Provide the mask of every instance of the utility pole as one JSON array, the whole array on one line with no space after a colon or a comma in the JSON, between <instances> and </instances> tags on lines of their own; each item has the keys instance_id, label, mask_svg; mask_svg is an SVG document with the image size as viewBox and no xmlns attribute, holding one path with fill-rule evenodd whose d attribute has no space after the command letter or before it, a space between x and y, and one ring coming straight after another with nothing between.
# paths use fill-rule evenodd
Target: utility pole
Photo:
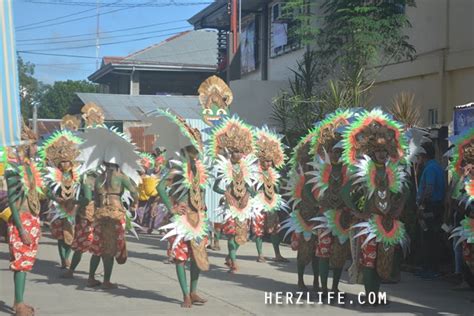
<instances>
[{"instance_id":1,"label":"utility pole","mask_svg":"<svg viewBox=\"0 0 474 316\"><path fill-rule=\"evenodd\" d=\"M33 108L33 115L32 119L33 127L33 131L36 135L38 132L38 123L37 125L38 119L38 109L39 103L38 101L34 101L32 102Z\"/></svg>"},{"instance_id":2,"label":"utility pole","mask_svg":"<svg viewBox=\"0 0 474 316\"><path fill-rule=\"evenodd\" d=\"M100 44L99 35L100 29L99 31L100 21L100 0L97 0L96 3L97 14L96 23L96 69L99 69L99 56Z\"/></svg>"}]
</instances>

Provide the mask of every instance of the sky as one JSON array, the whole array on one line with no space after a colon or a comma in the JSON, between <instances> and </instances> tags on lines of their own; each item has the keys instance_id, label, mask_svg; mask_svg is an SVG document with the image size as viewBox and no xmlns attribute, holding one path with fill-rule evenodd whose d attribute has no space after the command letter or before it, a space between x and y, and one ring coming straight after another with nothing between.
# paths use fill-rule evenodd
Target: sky
<instances>
[{"instance_id":1,"label":"sky","mask_svg":"<svg viewBox=\"0 0 474 316\"><path fill-rule=\"evenodd\" d=\"M96 70L96 54L97 2L99 3L99 37L101 45L99 52L99 57L108 56L125 56L131 53L160 42L177 33L192 29L192 25L185 21L210 4L213 0L12 0L13 6L16 40L16 48L24 60L35 64L35 78L51 85L54 81L69 80L84 80ZM73 55L76 57L54 56L44 54ZM34 54L20 53L23 51L34 52Z\"/></svg>"}]
</instances>

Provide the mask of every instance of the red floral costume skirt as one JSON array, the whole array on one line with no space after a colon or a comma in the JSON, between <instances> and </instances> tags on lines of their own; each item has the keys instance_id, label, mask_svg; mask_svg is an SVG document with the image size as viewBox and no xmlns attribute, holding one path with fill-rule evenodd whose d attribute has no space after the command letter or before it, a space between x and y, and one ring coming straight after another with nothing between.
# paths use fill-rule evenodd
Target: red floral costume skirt
<instances>
[{"instance_id":1,"label":"red floral costume skirt","mask_svg":"<svg viewBox=\"0 0 474 316\"><path fill-rule=\"evenodd\" d=\"M376 268L377 247L377 243L375 239L375 238L371 240L363 247L362 248L362 255L360 259L360 262L363 267L372 268ZM366 239L361 237L358 240L359 243ZM362 236L365 237L367 236Z\"/></svg>"},{"instance_id":2,"label":"red floral costume skirt","mask_svg":"<svg viewBox=\"0 0 474 316\"><path fill-rule=\"evenodd\" d=\"M331 233L324 235L326 236L321 236L325 229L318 229L317 235L318 241L316 244L316 249L315 253L317 257L324 258L329 258L331 255L331 251L334 240L334 238Z\"/></svg>"},{"instance_id":3,"label":"red floral costume skirt","mask_svg":"<svg viewBox=\"0 0 474 316\"><path fill-rule=\"evenodd\" d=\"M36 259L39 240L41 234L39 217L33 215L29 212L22 212L20 214L20 218L24 230L30 237L31 241L31 245L25 245L21 240L19 232L14 224L13 219L10 219L8 226L9 245L10 257L10 270L25 272L31 271Z\"/></svg>"},{"instance_id":4,"label":"red floral costume skirt","mask_svg":"<svg viewBox=\"0 0 474 316\"><path fill-rule=\"evenodd\" d=\"M266 213L262 212L253 219L252 220L252 230L255 237L263 237L265 232L265 227Z\"/></svg>"},{"instance_id":5,"label":"red floral costume skirt","mask_svg":"<svg viewBox=\"0 0 474 316\"><path fill-rule=\"evenodd\" d=\"M88 252L91 246L94 239L93 228L93 223L85 218L78 218L75 227L75 233L73 242L71 247L74 251L78 251L82 253Z\"/></svg>"},{"instance_id":6,"label":"red floral costume skirt","mask_svg":"<svg viewBox=\"0 0 474 316\"><path fill-rule=\"evenodd\" d=\"M190 246L190 241L186 241L182 240L178 243L174 249L172 247L174 242L176 238L177 237L173 236L169 238L168 239L168 244L167 255L172 258L176 261L187 261L187 260L192 258L193 254L191 244ZM204 238L204 243L207 244L207 243L208 237Z\"/></svg>"},{"instance_id":7,"label":"red floral costume skirt","mask_svg":"<svg viewBox=\"0 0 474 316\"><path fill-rule=\"evenodd\" d=\"M107 255L118 257L122 256L126 251L125 228L125 218L123 218L119 221L115 220L109 220L109 224L114 225L114 232L113 236L105 236L103 230L104 232L104 227L101 221L94 222L93 227L93 239L90 248L90 252L94 255L98 256ZM113 237L115 244L111 245L106 241ZM110 249L114 249L114 253L110 253Z\"/></svg>"},{"instance_id":8,"label":"red floral costume skirt","mask_svg":"<svg viewBox=\"0 0 474 316\"><path fill-rule=\"evenodd\" d=\"M222 228L222 232L226 235L235 235L236 231L236 224L234 219L232 218L228 218L230 219L227 219Z\"/></svg>"}]
</instances>

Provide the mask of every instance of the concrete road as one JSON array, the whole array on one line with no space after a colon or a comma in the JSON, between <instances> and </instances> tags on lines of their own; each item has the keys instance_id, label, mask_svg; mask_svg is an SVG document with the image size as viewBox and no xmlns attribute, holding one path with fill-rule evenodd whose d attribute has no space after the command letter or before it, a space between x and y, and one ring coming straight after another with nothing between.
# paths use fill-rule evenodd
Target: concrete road
<instances>
[{"instance_id":1,"label":"concrete road","mask_svg":"<svg viewBox=\"0 0 474 316\"><path fill-rule=\"evenodd\" d=\"M450 284L440 280L432 281L421 280L409 274L403 274L401 283L394 285L382 285L382 291L386 291L390 304L383 307L363 307L357 304L358 294L364 288L360 285L351 285L346 282L348 276L344 275L339 289L346 292L345 305L318 304L317 297L310 298L309 303L305 296L299 303L293 298L293 305L265 305L265 292L272 291L290 292L295 291L296 274L295 253L283 245L282 252L284 256L291 259L290 263L282 264L269 261L265 263L257 263L255 245L249 242L239 249L240 271L236 276L228 274L224 262L226 242L222 241L222 250L218 252L209 251L211 270L202 274L199 283L200 294L209 300L205 306L195 306L185 312L189 315L297 315L304 313L318 313L326 315L370 314L375 315L474 315L474 293L467 290L453 290ZM37 315L91 315L178 315L184 311L180 306L181 294L175 273L174 265L166 263L166 245L155 235L141 235L139 240L128 238L129 259L125 265L115 265L112 280L120 285L117 290L108 291L85 288L90 255L85 254L78 268L78 272L73 280L60 279L56 241L51 239L49 233L45 232L41 240L38 259L32 272L28 275L25 301L37 308ZM7 315L11 313L10 306L13 301L13 291L12 274L8 269L8 245L0 243L0 315ZM272 255L272 245L265 242L264 251L266 255ZM313 284L309 267L305 278L308 285ZM102 266L98 272L102 278ZM277 296L272 296L274 303Z\"/></svg>"}]
</instances>

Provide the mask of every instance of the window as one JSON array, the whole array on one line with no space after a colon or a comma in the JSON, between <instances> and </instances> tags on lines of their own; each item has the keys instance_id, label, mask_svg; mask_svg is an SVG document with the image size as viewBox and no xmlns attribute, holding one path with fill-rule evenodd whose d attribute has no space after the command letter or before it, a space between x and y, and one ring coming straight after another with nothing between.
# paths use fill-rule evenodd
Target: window
<instances>
[{"instance_id":1,"label":"window","mask_svg":"<svg viewBox=\"0 0 474 316\"><path fill-rule=\"evenodd\" d=\"M299 39L295 32L296 28L300 25L298 21L292 18L292 14L284 11L283 4L280 2L272 5L271 9L270 46L270 56L275 57L300 48L301 47Z\"/></svg>"},{"instance_id":2,"label":"window","mask_svg":"<svg viewBox=\"0 0 474 316\"><path fill-rule=\"evenodd\" d=\"M242 23L242 30L240 39L241 59L241 74L245 74L254 71L258 68L259 60L258 39L259 35L258 20L255 16L250 16L247 20Z\"/></svg>"}]
</instances>

